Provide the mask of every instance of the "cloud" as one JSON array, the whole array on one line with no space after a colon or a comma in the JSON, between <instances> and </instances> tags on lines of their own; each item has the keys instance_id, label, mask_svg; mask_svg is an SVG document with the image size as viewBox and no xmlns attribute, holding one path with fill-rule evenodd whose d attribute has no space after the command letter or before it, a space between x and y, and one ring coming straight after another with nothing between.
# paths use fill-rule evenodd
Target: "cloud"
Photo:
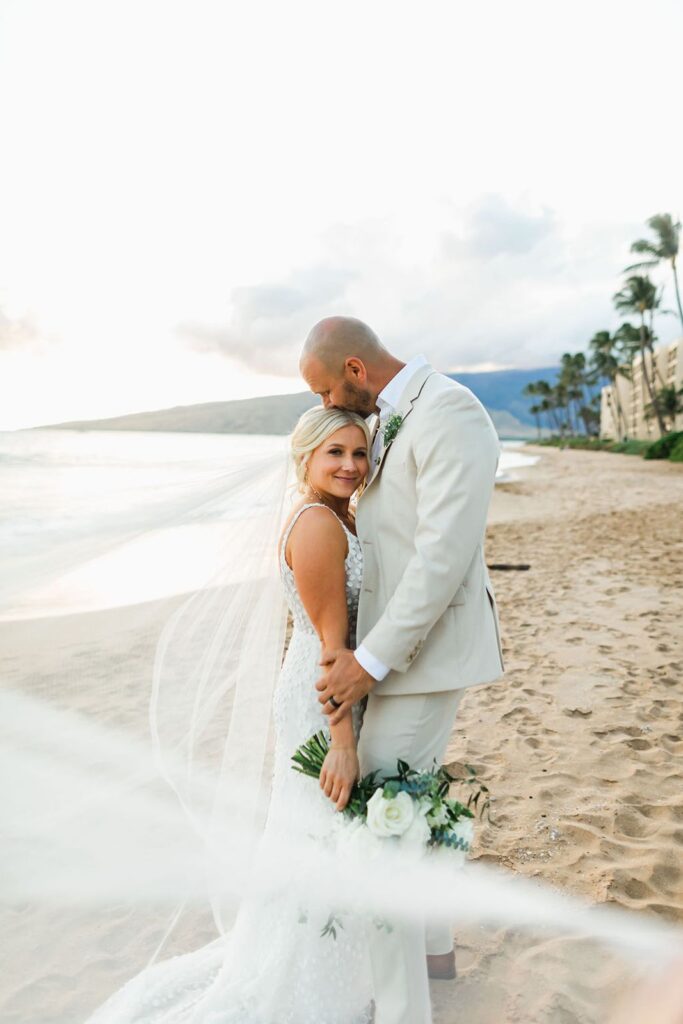
<instances>
[{"instance_id":1,"label":"cloud","mask_svg":"<svg viewBox=\"0 0 683 1024\"><path fill-rule=\"evenodd\" d=\"M23 348L29 345L33 345L40 340L40 333L35 322L30 316L10 317L0 308L0 350L6 350Z\"/></svg>"},{"instance_id":2,"label":"cloud","mask_svg":"<svg viewBox=\"0 0 683 1024\"><path fill-rule=\"evenodd\" d=\"M444 232L441 238L442 252L446 258L476 257L487 260L502 254L529 253L539 242L554 235L559 227L555 213L550 208L544 207L541 213L532 213L513 207L502 195L487 193L477 199L467 211L463 223L461 233Z\"/></svg>"},{"instance_id":3,"label":"cloud","mask_svg":"<svg viewBox=\"0 0 683 1024\"><path fill-rule=\"evenodd\" d=\"M466 215L459 226L439 234L431 279L424 294L414 293L410 298L409 331L421 322L424 337L429 338L431 360L443 368L468 367L488 360L506 366L528 367L553 364L565 350L583 350L597 329L614 329L619 321L611 301L637 224L592 223L571 231L551 210L536 218L504 209L502 204L485 203L489 215L497 208L502 226L500 240L495 240L490 217L481 246L471 234L473 224L481 223L480 206L475 216ZM516 239L511 231L516 222L520 233ZM459 239L456 248L449 245L451 238ZM407 331L402 336L408 344Z\"/></svg>"},{"instance_id":4,"label":"cloud","mask_svg":"<svg viewBox=\"0 0 683 1024\"><path fill-rule=\"evenodd\" d=\"M489 192L461 211L453 207L424 209L411 223L379 218L330 226L319 237L320 251L310 265L284 278L234 289L231 295L232 316L225 324L183 323L177 329L194 349L222 352L261 372L295 376L301 344L313 324L321 317L340 313L359 317L369 323L391 350L404 359L422 351L442 370L482 365L530 367L553 364L565 350L583 350L596 330L615 328L619 322L611 301L624 266L628 263L630 241L643 232L640 223L593 222L571 227L549 206L533 209ZM681 332L663 316L657 327L662 341ZM657 279L668 281L665 269Z\"/></svg>"},{"instance_id":5,"label":"cloud","mask_svg":"<svg viewBox=\"0 0 683 1024\"><path fill-rule=\"evenodd\" d=\"M358 276L357 271L321 264L293 273L283 282L266 283L232 289L230 296L232 314L230 320L224 324L213 325L196 322L184 322L177 325L177 332L194 350L222 352L256 371L287 375L293 372L303 342L313 323L327 314L331 304L338 306L344 303L349 284Z\"/></svg>"}]
</instances>

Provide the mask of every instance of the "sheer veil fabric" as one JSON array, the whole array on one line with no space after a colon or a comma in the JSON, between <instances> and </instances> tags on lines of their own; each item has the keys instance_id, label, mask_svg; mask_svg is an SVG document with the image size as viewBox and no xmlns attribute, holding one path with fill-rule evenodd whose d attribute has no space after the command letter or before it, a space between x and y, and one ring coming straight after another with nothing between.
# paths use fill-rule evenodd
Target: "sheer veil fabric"
<instances>
[{"instance_id":1,"label":"sheer veil fabric","mask_svg":"<svg viewBox=\"0 0 683 1024\"><path fill-rule=\"evenodd\" d=\"M577 898L474 861L460 870L447 855L431 854L420 860L392 848L381 855L350 844L342 859L334 848L312 849L296 829L282 833L277 849L258 853L271 794L273 771L273 695L286 647L287 611L276 547L293 498L293 478L284 442L271 453L229 466L223 474L165 490L142 508L116 510L54 550L47 539L42 557L7 556L0 586L0 615L9 623L29 592L103 556L164 534L179 539L204 530L216 552L210 566L189 594L176 595L160 628L151 634L151 654L135 684L135 713L125 711L133 676L127 656L120 660L118 676L86 670L79 677L58 648L51 652L48 684L36 685L17 669L0 693L0 772L2 795L0 890L6 934L14 938L12 985L5 982L8 1010L2 1019L49 1024L84 1020L108 995L138 971L193 950L211 972L245 901L303 897L325 918L333 908L379 917L399 914L419 921L428 913L451 915L458 937L481 952L503 928L506 948L517 952L516 966L504 957L491 961L491 987L477 986L478 1021L500 1020L501 1005L516 1007L517 1021L565 1018L537 1017L539 986L573 995L586 1021L607 1019L605 1000L646 966L662 966L683 952L683 930L649 916L608 907L590 907ZM58 957L47 980L40 981L47 950ZM334 939L319 938L328 957L334 963ZM65 996L56 1010L55 991Z\"/></svg>"}]
</instances>

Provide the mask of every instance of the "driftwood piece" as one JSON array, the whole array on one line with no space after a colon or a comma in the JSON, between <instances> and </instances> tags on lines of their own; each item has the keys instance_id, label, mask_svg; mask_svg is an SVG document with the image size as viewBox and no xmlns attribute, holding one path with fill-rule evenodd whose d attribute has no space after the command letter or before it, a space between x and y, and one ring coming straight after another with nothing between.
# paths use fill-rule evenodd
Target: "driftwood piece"
<instances>
[{"instance_id":1,"label":"driftwood piece","mask_svg":"<svg viewBox=\"0 0 683 1024\"><path fill-rule=\"evenodd\" d=\"M494 563L496 564L487 564L487 568L490 570L507 571L515 570L520 571L524 571L530 569L530 564Z\"/></svg>"}]
</instances>

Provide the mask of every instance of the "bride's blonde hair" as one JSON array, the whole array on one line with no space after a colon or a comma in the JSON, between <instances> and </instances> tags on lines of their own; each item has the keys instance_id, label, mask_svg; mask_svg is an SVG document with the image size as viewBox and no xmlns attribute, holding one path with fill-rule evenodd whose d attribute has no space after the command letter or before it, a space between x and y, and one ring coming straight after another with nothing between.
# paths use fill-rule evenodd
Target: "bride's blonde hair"
<instances>
[{"instance_id":1,"label":"bride's blonde hair","mask_svg":"<svg viewBox=\"0 0 683 1024\"><path fill-rule=\"evenodd\" d=\"M365 419L357 413L337 408L326 409L322 406L315 406L301 415L290 437L290 449L295 468L299 492L305 491L307 466L311 455L331 434L344 427L351 425L359 427L365 436L369 459L371 444L371 436ZM365 486L363 481L358 490L359 494Z\"/></svg>"}]
</instances>

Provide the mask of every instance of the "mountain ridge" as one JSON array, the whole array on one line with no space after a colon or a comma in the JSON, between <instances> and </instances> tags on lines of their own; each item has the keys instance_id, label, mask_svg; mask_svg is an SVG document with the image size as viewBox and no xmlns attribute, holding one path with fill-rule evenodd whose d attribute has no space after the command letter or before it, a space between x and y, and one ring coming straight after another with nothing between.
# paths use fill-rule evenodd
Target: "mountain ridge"
<instances>
[{"instance_id":1,"label":"mountain ridge","mask_svg":"<svg viewBox=\"0 0 683 1024\"><path fill-rule=\"evenodd\" d=\"M310 391L297 393L183 405L91 420L68 421L25 428L30 430L49 429L155 431L174 432L277 434L289 434L301 413L319 401ZM472 390L489 412L499 434L509 437L531 437L535 430L534 420L528 410L528 401L520 394L525 384L541 377L556 374L557 367L522 370L515 369L474 373L450 373L446 375Z\"/></svg>"}]
</instances>

